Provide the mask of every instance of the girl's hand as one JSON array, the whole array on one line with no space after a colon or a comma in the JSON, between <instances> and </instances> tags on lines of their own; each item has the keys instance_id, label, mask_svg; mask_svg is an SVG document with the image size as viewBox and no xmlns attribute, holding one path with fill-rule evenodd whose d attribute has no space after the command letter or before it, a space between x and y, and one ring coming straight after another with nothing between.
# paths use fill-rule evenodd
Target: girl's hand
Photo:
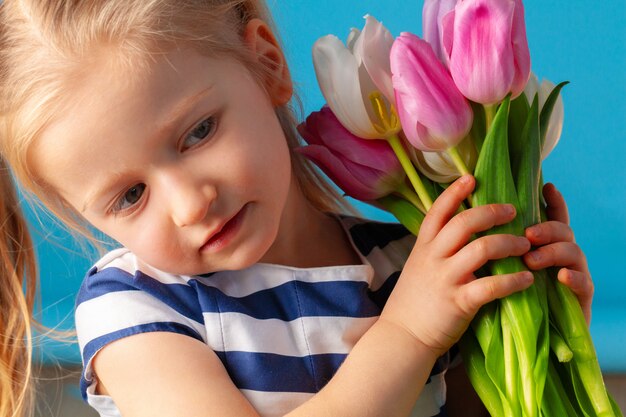
<instances>
[{"instance_id":1,"label":"girl's hand","mask_svg":"<svg viewBox=\"0 0 626 417\"><path fill-rule=\"evenodd\" d=\"M440 355L459 339L480 307L489 302L527 288L534 280L529 271L476 279L474 272L490 260L523 255L531 248L527 238L504 234L492 235L479 238L470 242L472 235L511 221L516 216L513 205L489 205L473 208L454 215L461 203L474 189L475 181L472 176L467 175L454 182L434 203L423 223L416 243L407 261L397 284L381 316L381 320L387 320L403 328L435 354Z\"/></svg>"},{"instance_id":2,"label":"girl's hand","mask_svg":"<svg viewBox=\"0 0 626 417\"><path fill-rule=\"evenodd\" d=\"M547 213L548 221L534 225L526 229L525 234L533 246L538 248L525 254L523 259L530 269L536 270L554 266L562 267L558 273L558 280L569 287L577 295L588 325L591 319L591 307L594 288L585 256L580 247L575 243L574 234L569 225L569 218L567 206L561 194L553 184L548 183L543 187L543 192L547 205Z\"/></svg>"}]
</instances>

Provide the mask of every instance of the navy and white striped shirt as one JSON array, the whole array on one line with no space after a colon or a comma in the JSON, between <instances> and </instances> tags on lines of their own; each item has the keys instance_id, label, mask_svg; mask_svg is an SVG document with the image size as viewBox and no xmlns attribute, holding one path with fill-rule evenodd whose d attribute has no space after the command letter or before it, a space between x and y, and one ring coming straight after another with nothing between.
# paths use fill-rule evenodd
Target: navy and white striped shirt
<instances>
[{"instance_id":1,"label":"navy and white striped shirt","mask_svg":"<svg viewBox=\"0 0 626 417\"><path fill-rule=\"evenodd\" d=\"M362 265L309 268L299 268L259 263L240 271L226 271L197 276L183 276L166 273L146 265L126 249L114 250L101 259L89 272L79 292L76 311L76 326L84 367L81 382L82 396L103 416L121 416L111 397L95 394L96 380L91 363L95 354L107 344L119 339L144 332L163 331L180 333L206 343L216 352L234 383L262 416L280 416L294 409L317 393L332 377L354 345L377 319L413 246L415 238L400 225L341 216L343 227L362 260ZM444 373L451 361L448 353L437 362L415 408L413 416L442 416L445 399Z\"/></svg>"}]
</instances>

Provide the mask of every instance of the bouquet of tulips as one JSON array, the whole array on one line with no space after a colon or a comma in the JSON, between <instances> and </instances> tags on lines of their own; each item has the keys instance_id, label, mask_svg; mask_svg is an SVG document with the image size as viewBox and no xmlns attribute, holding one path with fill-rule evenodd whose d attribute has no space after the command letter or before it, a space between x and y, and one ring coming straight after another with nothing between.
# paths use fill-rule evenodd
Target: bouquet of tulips
<instances>
[{"instance_id":1,"label":"bouquet of tulips","mask_svg":"<svg viewBox=\"0 0 626 417\"><path fill-rule=\"evenodd\" d=\"M388 30L372 16L367 16L363 30L351 29L346 45L332 34L319 39L313 47L314 68L327 105L310 115L298 129L308 144L297 150L315 162L347 195L390 211L415 235L434 200L449 183L466 172L474 175L478 184L467 206L501 203L515 204L518 214L514 221L486 232L523 235L525 228L546 219L545 206L540 191L543 187L541 162L555 146L562 132L563 106L559 91L566 84L539 83L531 71L522 0L425 0L423 19L424 39L407 32L394 39ZM471 382L492 416L622 416L620 410L606 391L585 318L575 295L555 279L555 270L535 271L535 283L526 290L484 306L458 344ZM505 274L527 269L521 258L512 257L491 262L484 274Z\"/></svg>"}]
</instances>

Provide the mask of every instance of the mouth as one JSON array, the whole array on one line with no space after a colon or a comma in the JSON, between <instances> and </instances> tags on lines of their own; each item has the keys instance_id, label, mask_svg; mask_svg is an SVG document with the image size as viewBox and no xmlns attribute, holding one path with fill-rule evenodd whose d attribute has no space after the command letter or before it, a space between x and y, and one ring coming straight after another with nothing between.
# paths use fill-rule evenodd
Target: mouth
<instances>
[{"instance_id":1,"label":"mouth","mask_svg":"<svg viewBox=\"0 0 626 417\"><path fill-rule=\"evenodd\" d=\"M246 204L232 217L228 220L212 234L199 250L202 252L214 252L218 251L227 245L234 237L240 228L241 224L246 213L248 205Z\"/></svg>"}]
</instances>

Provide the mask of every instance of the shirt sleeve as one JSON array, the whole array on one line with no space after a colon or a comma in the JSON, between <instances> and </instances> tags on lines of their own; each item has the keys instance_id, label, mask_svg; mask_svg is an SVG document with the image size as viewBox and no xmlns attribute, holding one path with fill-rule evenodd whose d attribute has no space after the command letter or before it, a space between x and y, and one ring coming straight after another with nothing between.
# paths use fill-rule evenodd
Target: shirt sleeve
<instances>
[{"instance_id":1,"label":"shirt sleeve","mask_svg":"<svg viewBox=\"0 0 626 417\"><path fill-rule=\"evenodd\" d=\"M88 273L79 291L76 305L75 320L77 334L83 365L83 372L81 378L81 391L83 398L87 401L87 392L94 382L92 360L99 351L109 343L123 338L142 333L160 331L172 332L189 336L205 342L206 334L200 307L194 308L198 301L193 288L186 283L183 277L151 275L136 269L133 255L127 252L110 260L104 265L96 265Z\"/></svg>"}]
</instances>

